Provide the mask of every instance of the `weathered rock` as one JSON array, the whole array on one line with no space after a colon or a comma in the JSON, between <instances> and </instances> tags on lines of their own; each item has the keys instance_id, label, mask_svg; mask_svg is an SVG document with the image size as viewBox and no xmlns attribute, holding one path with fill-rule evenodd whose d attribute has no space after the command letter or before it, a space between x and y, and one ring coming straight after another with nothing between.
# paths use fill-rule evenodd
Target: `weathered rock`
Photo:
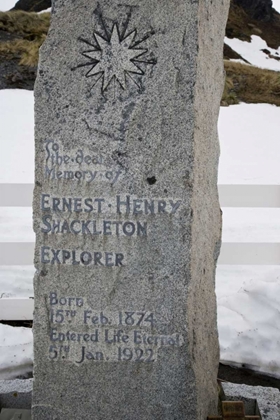
<instances>
[{"instance_id":1,"label":"weathered rock","mask_svg":"<svg viewBox=\"0 0 280 420\"><path fill-rule=\"evenodd\" d=\"M21 58L16 54L12 53L8 51L7 53L1 52L0 55L0 89L18 88L22 89L33 90L36 74L36 67L31 67L23 66L19 64ZM0 42L8 42L17 39L21 38L16 34L5 31L0 30Z\"/></svg>"},{"instance_id":2,"label":"weathered rock","mask_svg":"<svg viewBox=\"0 0 280 420\"><path fill-rule=\"evenodd\" d=\"M0 89L24 89L33 90L36 74L36 68L32 67L21 66L19 63L20 59L18 55L13 54L9 52L8 53L0 52ZM0 30L0 42L6 42L21 38L16 34L5 31Z\"/></svg>"},{"instance_id":3,"label":"weathered rock","mask_svg":"<svg viewBox=\"0 0 280 420\"><path fill-rule=\"evenodd\" d=\"M48 37L41 50L38 76L35 89L36 178L34 196L34 228L36 232L34 344L35 348L33 410L33 420L111 419L118 420L186 419L203 420L217 409L217 388L216 379L219 357L216 321L216 302L214 288L215 268L220 246L221 219L217 191L217 170L219 151L217 135L217 121L223 84L222 49L229 1L155 0L132 1L130 5L119 0L86 0L72 1L56 0L53 5L53 17Z\"/></svg>"},{"instance_id":4,"label":"weathered rock","mask_svg":"<svg viewBox=\"0 0 280 420\"><path fill-rule=\"evenodd\" d=\"M19 0L11 10L21 10L29 12L39 12L47 9L51 7L51 0Z\"/></svg>"},{"instance_id":5,"label":"weathered rock","mask_svg":"<svg viewBox=\"0 0 280 420\"><path fill-rule=\"evenodd\" d=\"M267 21L271 20L272 16L272 0L233 0L234 3L244 8L250 15L252 17L257 20Z\"/></svg>"},{"instance_id":6,"label":"weathered rock","mask_svg":"<svg viewBox=\"0 0 280 420\"><path fill-rule=\"evenodd\" d=\"M0 55L0 89L20 89L33 90L34 86L34 83L36 75L36 68L32 67L22 66L18 64L18 60L16 58L6 59L1 60L2 57Z\"/></svg>"}]
</instances>

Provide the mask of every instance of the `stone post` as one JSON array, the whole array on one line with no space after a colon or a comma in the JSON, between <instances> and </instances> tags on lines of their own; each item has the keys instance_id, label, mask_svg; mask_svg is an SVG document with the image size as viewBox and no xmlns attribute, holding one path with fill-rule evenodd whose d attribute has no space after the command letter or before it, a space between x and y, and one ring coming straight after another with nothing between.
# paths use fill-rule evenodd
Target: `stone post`
<instances>
[{"instance_id":1,"label":"stone post","mask_svg":"<svg viewBox=\"0 0 280 420\"><path fill-rule=\"evenodd\" d=\"M223 39L229 0L223 0L109 0L54 0L51 27L41 51L35 91L36 127L36 175L34 197L34 229L36 233L35 267L34 369L33 420L204 420L217 411L217 372L219 357L216 320L215 269L220 247L221 221L217 190L217 170L219 153L217 121L224 78L222 56Z\"/></svg>"}]
</instances>

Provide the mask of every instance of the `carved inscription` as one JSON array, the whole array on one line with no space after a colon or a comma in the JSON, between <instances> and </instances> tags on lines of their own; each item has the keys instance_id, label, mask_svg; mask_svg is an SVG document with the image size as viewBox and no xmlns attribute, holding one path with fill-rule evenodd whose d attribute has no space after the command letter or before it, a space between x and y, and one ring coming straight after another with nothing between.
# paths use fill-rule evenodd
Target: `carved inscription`
<instances>
[{"instance_id":1,"label":"carved inscription","mask_svg":"<svg viewBox=\"0 0 280 420\"><path fill-rule=\"evenodd\" d=\"M48 351L49 359L55 361L70 361L79 365L89 361L94 362L109 361L151 363L157 360L159 349L163 347L180 347L184 343L181 334L163 335L154 333L157 321L151 311L137 311L125 310L116 312L98 311L88 307L84 297L69 297L61 296L55 291L49 294L50 322L51 326L49 334L50 343Z\"/></svg>"},{"instance_id":2,"label":"carved inscription","mask_svg":"<svg viewBox=\"0 0 280 420\"><path fill-rule=\"evenodd\" d=\"M41 197L41 220L38 228L45 238L40 250L40 260L42 264L53 266L72 266L99 269L112 269L121 270L125 266L130 264L127 254L121 248L124 241L146 240L152 231L154 219L178 214L183 201L173 198L164 198L139 197L127 194L121 194L109 196L62 196L42 192ZM121 311L97 310L88 305L86 297L70 297L60 296L58 291L51 291L48 297L49 336L48 358L53 361L70 362L79 365L89 362L125 362L152 363L157 360L161 348L167 347L174 348L180 347L184 341L179 333L169 335L157 334L157 321L152 311L128 308ZM97 182L109 182L113 187L123 174L121 170L113 170L105 164L106 158L101 154L93 154L81 148L65 153L62 147L53 140L46 140L45 145L45 177L51 180L59 180L70 184L74 182L88 183ZM65 240L68 234L72 237L83 237L87 239L102 238L116 238L111 241L87 241L84 246L67 247ZM53 239L54 234L63 239L63 247L48 244L48 239Z\"/></svg>"},{"instance_id":3,"label":"carved inscription","mask_svg":"<svg viewBox=\"0 0 280 420\"><path fill-rule=\"evenodd\" d=\"M57 265L64 264L87 266L91 266L120 267L124 265L124 254L120 253L107 252L93 251L71 250L63 249L53 249L47 246L41 246L41 262L45 264Z\"/></svg>"},{"instance_id":4,"label":"carved inscription","mask_svg":"<svg viewBox=\"0 0 280 420\"><path fill-rule=\"evenodd\" d=\"M89 61L80 64L76 67L90 67L86 74L87 77L92 79L92 88L97 85L100 80L101 90L103 94L108 88L110 84L114 84L114 91L117 86L123 90L127 89L128 81L135 83L141 93L141 87L139 77L145 75L145 65L152 64L156 64L156 60L147 54L148 50L140 46L148 38L147 34L142 39L138 37L136 30L120 35L122 33L117 22L110 28L106 27L102 18L103 26L98 32L94 31L93 40L90 42L81 38L81 41L85 42L87 46L87 50L82 53Z\"/></svg>"},{"instance_id":5,"label":"carved inscription","mask_svg":"<svg viewBox=\"0 0 280 420\"><path fill-rule=\"evenodd\" d=\"M66 180L74 182L80 181L88 183L97 182L108 182L114 185L118 180L121 174L121 170L112 170L104 165L104 157L101 155L94 155L87 153L81 149L78 149L69 153L64 153L59 144L52 140L45 140L45 168L44 173L45 177L49 179Z\"/></svg>"},{"instance_id":6,"label":"carved inscription","mask_svg":"<svg viewBox=\"0 0 280 420\"><path fill-rule=\"evenodd\" d=\"M69 234L87 236L110 236L136 238L141 237L147 237L149 233L148 221L144 220L117 220L116 217L122 215L127 218L138 216L143 217L170 214L175 214L178 210L181 204L181 200L167 199L158 199L138 198L128 195L118 195L114 198L98 197L56 197L49 194L41 194L41 204L42 216L40 229L42 233L47 235L56 234ZM125 254L121 251L86 249L81 250L77 249L73 250L69 249L54 249L46 245L41 247L41 262L44 264L59 265L61 264L87 266L120 267L126 264ZM92 214L94 218L85 218Z\"/></svg>"},{"instance_id":7,"label":"carved inscription","mask_svg":"<svg viewBox=\"0 0 280 420\"><path fill-rule=\"evenodd\" d=\"M41 209L44 211L50 211L68 213L66 212L73 213L73 212L80 213L91 213L98 214L107 212L130 215L151 215L168 213L166 214L175 214L180 206L181 204L181 200L167 199L159 199L135 198L129 195L121 196L118 194L112 202L110 198L99 198L87 197L89 198L80 197L76 198L72 197L54 197L49 194L41 194Z\"/></svg>"}]
</instances>

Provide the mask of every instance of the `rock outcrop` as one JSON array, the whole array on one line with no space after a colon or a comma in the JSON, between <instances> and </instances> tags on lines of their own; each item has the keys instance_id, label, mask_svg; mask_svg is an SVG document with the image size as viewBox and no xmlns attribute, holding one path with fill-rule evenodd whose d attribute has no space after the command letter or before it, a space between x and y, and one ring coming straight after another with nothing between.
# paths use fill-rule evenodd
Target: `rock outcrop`
<instances>
[{"instance_id":1,"label":"rock outcrop","mask_svg":"<svg viewBox=\"0 0 280 420\"><path fill-rule=\"evenodd\" d=\"M252 17L257 20L266 21L270 21L272 18L272 0L233 0L233 3L240 6L246 10L249 14Z\"/></svg>"},{"instance_id":2,"label":"rock outcrop","mask_svg":"<svg viewBox=\"0 0 280 420\"><path fill-rule=\"evenodd\" d=\"M21 10L29 12L39 12L48 8L51 7L51 0L19 0L15 5L13 9L11 10Z\"/></svg>"}]
</instances>

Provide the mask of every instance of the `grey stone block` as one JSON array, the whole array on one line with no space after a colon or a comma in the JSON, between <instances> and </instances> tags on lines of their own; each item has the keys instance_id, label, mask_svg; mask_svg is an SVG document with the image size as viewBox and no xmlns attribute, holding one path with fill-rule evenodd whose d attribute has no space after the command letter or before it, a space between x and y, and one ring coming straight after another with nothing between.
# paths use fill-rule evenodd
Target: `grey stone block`
<instances>
[{"instance_id":1,"label":"grey stone block","mask_svg":"<svg viewBox=\"0 0 280 420\"><path fill-rule=\"evenodd\" d=\"M35 95L36 178L34 196L34 229L36 233L35 267L34 370L33 420L136 420L175 419L202 420L216 412L218 395L216 381L219 357L216 317L215 270L221 242L221 218L217 190L217 171L219 152L217 121L224 80L222 54L224 33L229 0L143 0L139 1L105 0L84 0L74 1L56 0L53 4L51 25L47 39L41 49Z\"/></svg>"},{"instance_id":2,"label":"grey stone block","mask_svg":"<svg viewBox=\"0 0 280 420\"><path fill-rule=\"evenodd\" d=\"M31 408L32 391L33 383L33 379L29 379L23 380L15 379L17 380L0 380L0 408L29 409Z\"/></svg>"},{"instance_id":3,"label":"grey stone block","mask_svg":"<svg viewBox=\"0 0 280 420\"><path fill-rule=\"evenodd\" d=\"M278 389L274 388L267 388L259 386L252 386L229 383L222 383L222 386L227 399L232 401L236 400L240 400L244 401L245 406L246 410L246 414L259 415L261 416L261 420L280 420L280 393Z\"/></svg>"},{"instance_id":4,"label":"grey stone block","mask_svg":"<svg viewBox=\"0 0 280 420\"><path fill-rule=\"evenodd\" d=\"M0 420L31 420L31 410L15 409L2 409L0 415Z\"/></svg>"}]
</instances>

